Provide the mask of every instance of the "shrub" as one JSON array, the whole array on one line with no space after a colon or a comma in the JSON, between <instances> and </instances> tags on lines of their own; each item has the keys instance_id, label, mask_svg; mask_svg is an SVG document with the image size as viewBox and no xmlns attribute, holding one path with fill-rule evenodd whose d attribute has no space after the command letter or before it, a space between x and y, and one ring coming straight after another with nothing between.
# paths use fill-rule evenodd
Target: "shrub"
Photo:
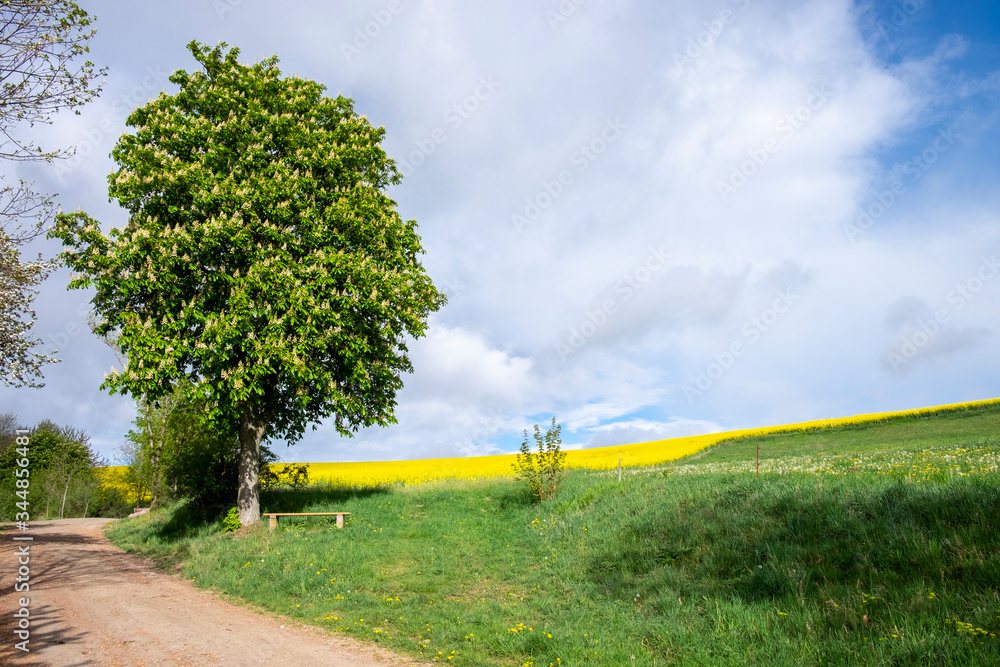
<instances>
[{"instance_id":1,"label":"shrub","mask_svg":"<svg viewBox=\"0 0 1000 667\"><path fill-rule=\"evenodd\" d=\"M298 491L303 489L309 485L309 464L289 464L280 469L273 461L262 461L259 479L261 489L266 490L278 489L283 487Z\"/></svg>"},{"instance_id":2,"label":"shrub","mask_svg":"<svg viewBox=\"0 0 1000 667\"><path fill-rule=\"evenodd\" d=\"M522 481L536 501L554 498L561 482L565 464L566 453L560 450L561 440L561 425L557 425L553 416L551 424L543 437L538 425L534 425L534 439L539 452L534 454L529 446L528 432L524 431L525 437L513 467L518 479Z\"/></svg>"},{"instance_id":3,"label":"shrub","mask_svg":"<svg viewBox=\"0 0 1000 667\"><path fill-rule=\"evenodd\" d=\"M237 530L241 527L241 523L239 519L238 508L234 507L229 510L229 511L223 520L223 526L226 531L232 532Z\"/></svg>"}]
</instances>

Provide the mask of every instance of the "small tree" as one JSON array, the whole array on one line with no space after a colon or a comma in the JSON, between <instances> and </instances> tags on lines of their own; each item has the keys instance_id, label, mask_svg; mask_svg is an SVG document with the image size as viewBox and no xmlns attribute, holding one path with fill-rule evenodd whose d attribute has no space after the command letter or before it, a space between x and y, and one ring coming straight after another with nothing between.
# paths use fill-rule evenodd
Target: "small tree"
<instances>
[{"instance_id":1,"label":"small tree","mask_svg":"<svg viewBox=\"0 0 1000 667\"><path fill-rule=\"evenodd\" d=\"M566 454L560 450L561 442L561 425L557 425L553 416L551 424L543 437L538 425L534 425L534 440L539 452L534 454L529 446L528 431L523 431L525 436L513 467L517 476L526 486L536 501L554 498L561 482Z\"/></svg>"},{"instance_id":2,"label":"small tree","mask_svg":"<svg viewBox=\"0 0 1000 667\"><path fill-rule=\"evenodd\" d=\"M59 475L55 473L50 469L44 468L34 474L33 487L42 490L45 503L45 508L44 515L45 519L51 519L51 505L53 500L58 501L59 492L61 488L61 481ZM37 507L39 506L37 495L33 504Z\"/></svg>"},{"instance_id":3,"label":"small tree","mask_svg":"<svg viewBox=\"0 0 1000 667\"><path fill-rule=\"evenodd\" d=\"M74 480L81 473L102 463L89 448L89 436L82 430L66 426L60 426L49 420L43 420L31 429L30 452L33 506L40 507L44 499L45 515L49 516L53 506L59 508L60 515L65 512L66 500L69 496ZM0 454L0 479L12 479L20 456L15 448L9 448Z\"/></svg>"},{"instance_id":4,"label":"small tree","mask_svg":"<svg viewBox=\"0 0 1000 667\"><path fill-rule=\"evenodd\" d=\"M82 518L87 518L88 514L93 504L100 500L101 492L101 480L93 468L83 471L77 480L77 486L75 490L75 499L78 506L82 512Z\"/></svg>"},{"instance_id":5,"label":"small tree","mask_svg":"<svg viewBox=\"0 0 1000 667\"><path fill-rule=\"evenodd\" d=\"M144 447L141 442L134 440L130 438L121 442L117 450L119 459L126 467L120 479L129 489L126 495L129 500L134 500L135 504L140 505L150 495L149 490L152 485L152 475Z\"/></svg>"},{"instance_id":6,"label":"small tree","mask_svg":"<svg viewBox=\"0 0 1000 667\"><path fill-rule=\"evenodd\" d=\"M96 454L89 446L89 437L83 430L69 426L61 426L49 420L43 420L30 429L30 494L32 506L40 516L51 517L55 514L61 518L78 515L82 512L85 516L95 509L99 511L119 511L122 500L117 493L101 485L101 478L108 463ZM0 452L0 520L13 518L14 505L2 498L16 498L13 487L18 461L22 457L15 446ZM0 415L0 438L5 425L10 426L17 422Z\"/></svg>"},{"instance_id":7,"label":"small tree","mask_svg":"<svg viewBox=\"0 0 1000 667\"><path fill-rule=\"evenodd\" d=\"M90 470L88 461L72 457L69 453L64 453L51 462L47 470L48 475L51 482L51 487L57 495L55 499L59 505L59 519L64 518L67 500L70 496L70 492L74 487L74 483L79 482L82 476Z\"/></svg>"},{"instance_id":8,"label":"small tree","mask_svg":"<svg viewBox=\"0 0 1000 667\"><path fill-rule=\"evenodd\" d=\"M150 507L156 508L163 504L166 484L163 466L164 451L169 438L169 422L173 414L185 400L183 395L184 387L178 385L172 393L162 396L158 401L152 402L143 399L138 402L138 413L137 421L141 420L143 432L147 440L143 444L145 457L150 473Z\"/></svg>"},{"instance_id":9,"label":"small tree","mask_svg":"<svg viewBox=\"0 0 1000 667\"><path fill-rule=\"evenodd\" d=\"M240 447L235 427L210 420L211 405L194 384L185 379L179 381L172 394L162 400L170 399L169 413L162 410L165 403L155 404L140 402L134 428L127 436L134 449L131 458L146 481L146 488L157 489L152 495L151 506L187 497L203 507L233 504L237 493ZM267 446L261 445L259 478L263 489L270 481L267 471L277 458ZM290 472L276 483L293 484Z\"/></svg>"}]
</instances>

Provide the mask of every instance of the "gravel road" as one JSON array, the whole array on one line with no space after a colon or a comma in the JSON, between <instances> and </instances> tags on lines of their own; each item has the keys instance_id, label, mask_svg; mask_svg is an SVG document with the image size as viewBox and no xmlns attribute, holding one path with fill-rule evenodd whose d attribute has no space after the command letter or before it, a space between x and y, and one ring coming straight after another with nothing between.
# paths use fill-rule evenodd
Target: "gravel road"
<instances>
[{"instance_id":1,"label":"gravel road","mask_svg":"<svg viewBox=\"0 0 1000 667\"><path fill-rule=\"evenodd\" d=\"M155 569L149 560L119 551L104 536L101 529L108 519L70 519L32 523L26 533L5 526L0 538L0 664L57 667L73 665L114 666L183 665L187 666L314 665L356 667L416 664L409 660L343 637L227 602L176 577ZM16 649L14 631L19 597L30 598L30 654ZM17 547L30 543L30 593L14 592L18 566ZM14 542L13 536L32 535L32 542Z\"/></svg>"}]
</instances>

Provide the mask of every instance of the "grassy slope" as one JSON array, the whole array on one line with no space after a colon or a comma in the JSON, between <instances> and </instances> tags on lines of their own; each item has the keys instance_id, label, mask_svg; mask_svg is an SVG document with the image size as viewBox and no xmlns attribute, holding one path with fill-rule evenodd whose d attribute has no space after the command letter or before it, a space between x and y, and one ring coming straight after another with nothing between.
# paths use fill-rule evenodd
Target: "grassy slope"
<instances>
[{"instance_id":1,"label":"grassy slope","mask_svg":"<svg viewBox=\"0 0 1000 667\"><path fill-rule=\"evenodd\" d=\"M985 437L1000 436L1000 403L968 410L957 410L929 416L896 418L880 424L838 427L816 431L786 433L723 441L710 448L679 460L678 463L715 463L750 460L755 458L758 443L761 459L794 456L842 453L861 454L877 452L888 452L903 449L914 451L938 446L974 444Z\"/></svg>"},{"instance_id":2,"label":"grassy slope","mask_svg":"<svg viewBox=\"0 0 1000 667\"><path fill-rule=\"evenodd\" d=\"M150 518L118 522L109 532L117 544L177 563L200 585L218 589L281 613L416 655L462 665L607 665L1000 664L1000 508L1000 481L995 473L924 483L873 475L826 476L701 474L680 477L647 471L628 476L622 484L606 473L573 471L556 501L532 506L512 480L458 481L406 488L324 489L269 495L263 503L269 510L350 510L349 526L339 531L316 519L289 522L270 535L264 526L234 538L218 532L218 524L202 524L183 506ZM997 434L997 413L990 412L767 438L771 454L886 450L978 442ZM744 441L719 446L701 457L754 456L755 443Z\"/></svg>"}]
</instances>

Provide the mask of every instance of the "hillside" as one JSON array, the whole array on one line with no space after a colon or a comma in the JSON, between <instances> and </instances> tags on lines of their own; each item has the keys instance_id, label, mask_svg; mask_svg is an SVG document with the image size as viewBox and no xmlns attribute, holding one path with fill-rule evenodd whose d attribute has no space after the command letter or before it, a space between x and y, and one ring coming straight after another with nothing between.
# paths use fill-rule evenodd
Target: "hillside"
<instances>
[{"instance_id":1,"label":"hillside","mask_svg":"<svg viewBox=\"0 0 1000 667\"><path fill-rule=\"evenodd\" d=\"M986 401L939 409L921 414L897 413L886 413L882 419L868 422L839 424L813 430L794 430L741 437L728 436L706 449L678 460L678 463L716 463L754 459L759 444L761 459L830 454L864 454L904 449L912 451L941 446L959 447L976 443L984 437L1000 436L1000 401Z\"/></svg>"},{"instance_id":2,"label":"hillside","mask_svg":"<svg viewBox=\"0 0 1000 667\"><path fill-rule=\"evenodd\" d=\"M262 504L269 511L351 511L346 527L338 531L322 519L285 520L273 534L262 526L231 534L221 533L219 520L182 504L144 519L118 522L109 532L115 543L178 567L195 583L290 617L421 658L463 665L605 665L1000 664L1000 481L996 407L979 408L801 433L760 435L767 464L758 478L753 473L756 440L738 439L679 462L630 469L620 484L614 471L571 470L556 500L535 505L514 479L454 479L414 485L313 486L303 491L266 493Z\"/></svg>"}]
</instances>

